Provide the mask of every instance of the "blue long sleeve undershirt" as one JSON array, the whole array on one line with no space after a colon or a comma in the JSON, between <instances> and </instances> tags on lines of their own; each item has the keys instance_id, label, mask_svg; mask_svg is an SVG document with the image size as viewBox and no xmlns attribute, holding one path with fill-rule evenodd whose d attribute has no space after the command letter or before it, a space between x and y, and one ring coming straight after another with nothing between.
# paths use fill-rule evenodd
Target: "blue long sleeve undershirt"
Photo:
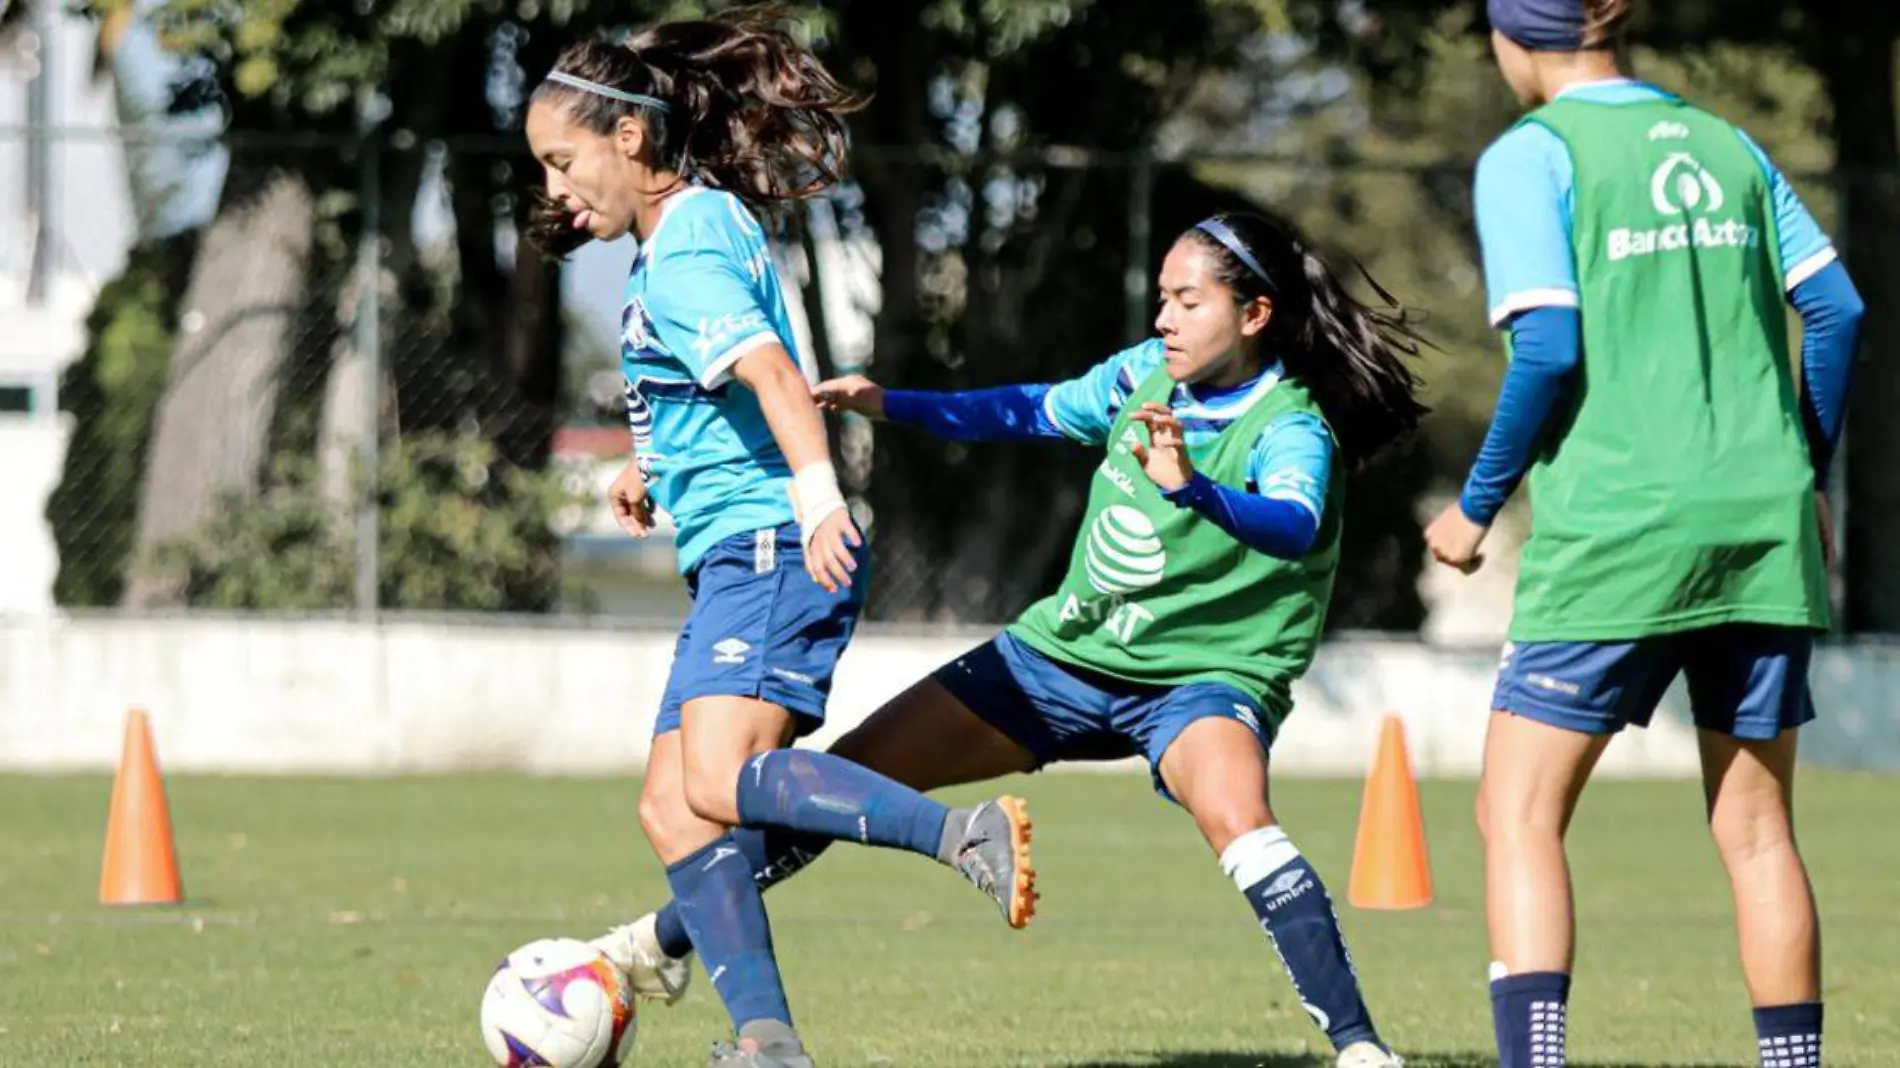
<instances>
[{"instance_id":1,"label":"blue long sleeve undershirt","mask_svg":"<svg viewBox=\"0 0 1900 1068\"><path fill-rule=\"evenodd\" d=\"M1043 401L1051 387L1043 383L954 392L886 390L884 407L888 420L916 427L943 439L966 441L1000 441L1068 437L1048 417ZM1318 532L1319 518L1303 504L1221 485L1197 471L1191 481L1176 491L1163 491L1163 496L1175 505L1191 508L1251 549L1281 558L1295 559L1309 552Z\"/></svg>"},{"instance_id":2,"label":"blue long sleeve undershirt","mask_svg":"<svg viewBox=\"0 0 1900 1068\"><path fill-rule=\"evenodd\" d=\"M964 441L1004 441L1051 437L1066 437L1047 417L1043 401L1051 387L1043 383L949 392L886 390L884 405L886 419L915 427L942 439Z\"/></svg>"},{"instance_id":3,"label":"blue long sleeve undershirt","mask_svg":"<svg viewBox=\"0 0 1900 1068\"><path fill-rule=\"evenodd\" d=\"M1814 464L1817 488L1826 489L1829 469L1840 439L1865 305L1843 264L1836 261L1801 283L1791 293L1791 302L1803 321L1802 368L1803 422Z\"/></svg>"},{"instance_id":4,"label":"blue long sleeve undershirt","mask_svg":"<svg viewBox=\"0 0 1900 1068\"><path fill-rule=\"evenodd\" d=\"M1543 430L1555 406L1567 397L1570 378L1581 360L1581 318L1574 308L1543 307L1520 314L1511 321L1512 351L1492 420L1460 500L1462 510L1472 521L1487 525L1493 521L1529 467Z\"/></svg>"},{"instance_id":5,"label":"blue long sleeve undershirt","mask_svg":"<svg viewBox=\"0 0 1900 1068\"><path fill-rule=\"evenodd\" d=\"M1310 551L1318 533L1318 517L1299 503L1264 496L1218 483L1196 470L1188 483L1176 490L1162 490L1162 496L1178 507L1188 507L1211 521L1248 548L1283 559L1298 559Z\"/></svg>"}]
</instances>

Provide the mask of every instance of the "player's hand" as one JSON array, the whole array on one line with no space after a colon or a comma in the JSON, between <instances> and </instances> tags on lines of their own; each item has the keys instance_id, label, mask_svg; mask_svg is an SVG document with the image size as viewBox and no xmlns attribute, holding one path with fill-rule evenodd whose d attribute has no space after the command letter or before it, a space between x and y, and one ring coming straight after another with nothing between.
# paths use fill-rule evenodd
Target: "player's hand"
<instances>
[{"instance_id":1,"label":"player's hand","mask_svg":"<svg viewBox=\"0 0 1900 1068\"><path fill-rule=\"evenodd\" d=\"M1166 405L1151 400L1131 416L1132 421L1140 423L1149 429L1151 444L1146 447L1137 441L1131 446L1134 457L1142 466L1145 474L1161 489L1169 491L1180 489L1192 479L1194 469L1188 456L1182 427L1178 419Z\"/></svg>"},{"instance_id":2,"label":"player's hand","mask_svg":"<svg viewBox=\"0 0 1900 1068\"><path fill-rule=\"evenodd\" d=\"M885 389L862 375L849 375L820 382L812 390L813 401L823 410L833 412L853 412L878 421L884 418Z\"/></svg>"},{"instance_id":3,"label":"player's hand","mask_svg":"<svg viewBox=\"0 0 1900 1068\"><path fill-rule=\"evenodd\" d=\"M1836 568L1834 527L1831 515L1831 508L1825 491L1816 491L1814 497L1826 573L1832 578Z\"/></svg>"},{"instance_id":4,"label":"player's hand","mask_svg":"<svg viewBox=\"0 0 1900 1068\"><path fill-rule=\"evenodd\" d=\"M630 459L623 471L613 480L608 491L608 500L614 516L622 528L634 538L645 538L654 528L653 505L647 493L644 479L635 460Z\"/></svg>"},{"instance_id":5,"label":"player's hand","mask_svg":"<svg viewBox=\"0 0 1900 1068\"><path fill-rule=\"evenodd\" d=\"M1475 522L1466 516L1458 502L1453 500L1424 531L1424 540L1432 556L1440 563L1457 569L1466 574L1471 574L1483 565L1483 557L1479 550L1488 532L1489 527Z\"/></svg>"},{"instance_id":6,"label":"player's hand","mask_svg":"<svg viewBox=\"0 0 1900 1068\"><path fill-rule=\"evenodd\" d=\"M851 576L858 564L852 551L864 543L847 510L840 509L824 518L811 533L804 549L804 561L807 572L815 582L833 594L852 585Z\"/></svg>"}]
</instances>

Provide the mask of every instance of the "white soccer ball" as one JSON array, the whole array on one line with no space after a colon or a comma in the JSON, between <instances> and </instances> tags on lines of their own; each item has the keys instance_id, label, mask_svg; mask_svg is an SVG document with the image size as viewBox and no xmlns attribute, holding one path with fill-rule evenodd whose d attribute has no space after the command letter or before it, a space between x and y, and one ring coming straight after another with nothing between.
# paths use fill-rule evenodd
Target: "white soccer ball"
<instances>
[{"instance_id":1,"label":"white soccer ball","mask_svg":"<svg viewBox=\"0 0 1900 1068\"><path fill-rule=\"evenodd\" d=\"M607 1068L624 1063L634 1046L636 1012L632 989L604 953L585 942L565 937L535 940L511 952L491 976L483 999L480 1016L483 1041L500 1068Z\"/></svg>"}]
</instances>

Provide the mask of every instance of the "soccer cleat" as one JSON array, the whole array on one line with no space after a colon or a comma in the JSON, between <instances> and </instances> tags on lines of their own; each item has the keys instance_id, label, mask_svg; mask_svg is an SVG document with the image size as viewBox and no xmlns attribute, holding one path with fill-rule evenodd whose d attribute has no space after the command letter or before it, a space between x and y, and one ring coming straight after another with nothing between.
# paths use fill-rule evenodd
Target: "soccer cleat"
<instances>
[{"instance_id":1,"label":"soccer cleat","mask_svg":"<svg viewBox=\"0 0 1900 1068\"><path fill-rule=\"evenodd\" d=\"M1399 1056L1372 1042L1361 1041L1353 1044L1341 1051L1336 1062L1337 1068L1402 1068L1403 1062Z\"/></svg>"},{"instance_id":2,"label":"soccer cleat","mask_svg":"<svg viewBox=\"0 0 1900 1068\"><path fill-rule=\"evenodd\" d=\"M684 996L691 978L691 953L682 958L668 958L659 946L656 933L656 914L649 913L628 924L616 927L589 943L604 953L622 973L637 998L648 1001L662 1000L670 1006Z\"/></svg>"},{"instance_id":3,"label":"soccer cleat","mask_svg":"<svg viewBox=\"0 0 1900 1068\"><path fill-rule=\"evenodd\" d=\"M770 1052L759 1050L749 1050L727 1042L715 1042L712 1047L709 1068L816 1068L812 1058L801 1050Z\"/></svg>"},{"instance_id":4,"label":"soccer cleat","mask_svg":"<svg viewBox=\"0 0 1900 1068\"><path fill-rule=\"evenodd\" d=\"M961 839L952 856L952 865L980 890L993 899L1010 927L1021 930L1033 916L1038 898L1029 848L1033 830L1023 800L1007 796L971 809Z\"/></svg>"}]
</instances>

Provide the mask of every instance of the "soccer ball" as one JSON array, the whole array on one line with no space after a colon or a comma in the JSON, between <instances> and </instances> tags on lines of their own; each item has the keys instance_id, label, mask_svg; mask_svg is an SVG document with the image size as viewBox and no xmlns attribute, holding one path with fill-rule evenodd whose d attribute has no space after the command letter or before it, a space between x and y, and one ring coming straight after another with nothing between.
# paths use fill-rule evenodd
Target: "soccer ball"
<instances>
[{"instance_id":1,"label":"soccer ball","mask_svg":"<svg viewBox=\"0 0 1900 1068\"><path fill-rule=\"evenodd\" d=\"M607 957L593 946L575 939L553 938L533 941L511 952L490 977L479 1014L484 1044L500 1068L608 1068L620 1065L632 1051L636 1029L636 1013L632 990Z\"/></svg>"}]
</instances>

